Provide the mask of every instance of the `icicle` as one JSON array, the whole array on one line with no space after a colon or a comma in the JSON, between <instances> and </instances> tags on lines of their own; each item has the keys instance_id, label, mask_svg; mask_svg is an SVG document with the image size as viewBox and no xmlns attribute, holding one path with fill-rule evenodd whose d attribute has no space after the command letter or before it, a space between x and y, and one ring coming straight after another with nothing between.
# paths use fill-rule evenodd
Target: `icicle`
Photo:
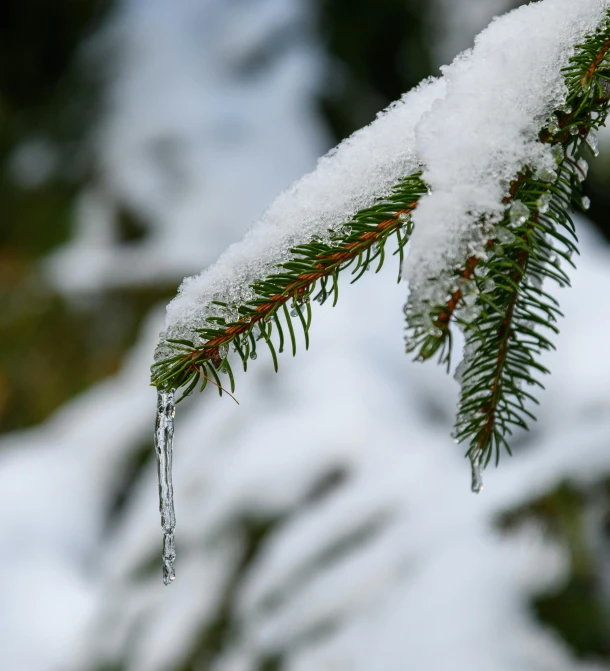
<instances>
[{"instance_id":1,"label":"icicle","mask_svg":"<svg viewBox=\"0 0 610 671\"><path fill-rule=\"evenodd\" d=\"M174 390L164 391L159 389L157 400L157 413L155 431L155 448L158 460L159 502L159 507L161 515L161 525L164 533L163 542L163 580L165 585L169 585L175 578L174 565L175 556L174 531L176 523L173 496L172 473L172 454L175 410L174 395Z\"/></svg>"},{"instance_id":2,"label":"icicle","mask_svg":"<svg viewBox=\"0 0 610 671\"><path fill-rule=\"evenodd\" d=\"M598 157L600 153L599 144L599 139L597 134L595 130L591 130L586 137L586 141L594 156Z\"/></svg>"},{"instance_id":3,"label":"icicle","mask_svg":"<svg viewBox=\"0 0 610 671\"><path fill-rule=\"evenodd\" d=\"M473 493L478 494L483 490L483 470L480 455L475 456L471 457L472 477L472 483L471 488Z\"/></svg>"}]
</instances>

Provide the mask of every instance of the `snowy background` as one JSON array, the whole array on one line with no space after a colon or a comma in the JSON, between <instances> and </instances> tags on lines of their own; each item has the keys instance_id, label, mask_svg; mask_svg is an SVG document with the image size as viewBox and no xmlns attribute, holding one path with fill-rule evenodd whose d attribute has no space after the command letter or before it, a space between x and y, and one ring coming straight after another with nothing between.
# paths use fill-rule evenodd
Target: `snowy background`
<instances>
[{"instance_id":1,"label":"snowy background","mask_svg":"<svg viewBox=\"0 0 610 671\"><path fill-rule=\"evenodd\" d=\"M458 387L441 369L409 363L402 345L404 285L396 285L393 264L344 291L338 307L315 310L310 353L283 357L277 377L266 353L237 381L240 407L209 392L178 407L175 440L177 580L169 589L161 584L161 542L152 436L156 398L147 377L166 302L183 276L204 269L230 243L236 241L278 192L311 168L320 154L467 45L494 14L517 4L502 0L385 0L369 10L337 0L120 0L88 17L30 0L17 8L10 30L29 34L32 46L2 33L3 58L14 48L25 74L3 75L0 112L8 122L0 135L5 160L0 192L8 219L1 228L0 289L3 301L0 385L0 506L3 512L0 546L0 643L3 669L14 671L437 671L545 671L610 669L610 362L607 352L610 251L598 230L580 220L582 254L572 289L557 292L566 316L533 432L515 437L515 458L486 474L486 488L479 498L469 492L469 466L449 437ZM71 47L57 60L46 27L73 26ZM593 201L610 173L601 160L592 179ZM47 91L37 78L44 70L53 84Z\"/></svg>"}]
</instances>

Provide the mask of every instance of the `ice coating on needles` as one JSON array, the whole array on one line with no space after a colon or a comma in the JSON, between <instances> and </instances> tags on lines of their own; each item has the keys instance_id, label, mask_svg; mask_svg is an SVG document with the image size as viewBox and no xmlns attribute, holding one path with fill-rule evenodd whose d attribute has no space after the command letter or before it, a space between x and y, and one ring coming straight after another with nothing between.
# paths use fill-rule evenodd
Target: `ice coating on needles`
<instances>
[{"instance_id":1,"label":"ice coating on needles","mask_svg":"<svg viewBox=\"0 0 610 671\"><path fill-rule=\"evenodd\" d=\"M315 236L326 237L329 228L334 229L349 221L356 212L373 204L375 198L387 194L396 183L420 168L414 145L415 128L421 118L444 93L443 80L429 79L382 112L373 123L357 132L320 160L315 171L307 175L278 196L261 218L250 230L243 241L231 246L211 268L184 281L177 296L168 306L166 327L173 337L191 337L193 329L201 326L206 316L206 305L213 299L237 305L249 299L248 285L274 271L277 265L288 259L290 247L308 242Z\"/></svg>"},{"instance_id":2,"label":"ice coating on needles","mask_svg":"<svg viewBox=\"0 0 610 671\"><path fill-rule=\"evenodd\" d=\"M404 274L411 284L411 302L427 301L437 289L428 279L439 278L481 250L487 239L481 232L480 218L484 213L491 222L501 220L505 206L503 202L511 181L526 163L540 174L554 175L556 164L551 147L540 142L538 136L554 111L564 103L567 93L562 72L578 43L601 22L608 5L606 0L544 0L517 9L497 19L477 37L474 48L459 55L451 66L442 68L447 92L423 118L416 131L416 149L425 167L423 177L432 193L422 199L414 215L415 228L411 242L411 251L405 263Z\"/></svg>"}]
</instances>

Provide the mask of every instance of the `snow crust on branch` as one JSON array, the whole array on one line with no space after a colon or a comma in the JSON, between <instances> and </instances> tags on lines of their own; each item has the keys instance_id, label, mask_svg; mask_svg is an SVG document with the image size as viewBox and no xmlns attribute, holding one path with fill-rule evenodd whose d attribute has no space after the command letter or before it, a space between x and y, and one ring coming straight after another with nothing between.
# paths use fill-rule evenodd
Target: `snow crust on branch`
<instances>
[{"instance_id":1,"label":"snow crust on branch","mask_svg":"<svg viewBox=\"0 0 610 671\"><path fill-rule=\"evenodd\" d=\"M416 171L420 165L415 150L415 129L421 118L444 93L444 82L438 79L428 79L378 115L376 120L350 137L318 161L317 168L279 195L242 241L231 246L213 266L199 275L184 280L177 296L168 306L166 328L174 337L191 337L194 328L201 327L209 301L216 300L238 305L252 298L247 288L251 283L276 271L276 266L287 260L292 246L309 242L315 235L326 239L329 229L337 229L360 210L373 204L376 198L387 194L400 179ZM227 203L227 217L231 208Z\"/></svg>"},{"instance_id":2,"label":"snow crust on branch","mask_svg":"<svg viewBox=\"0 0 610 671\"><path fill-rule=\"evenodd\" d=\"M502 219L511 181L526 164L540 175L554 176L557 165L550 146L539 141L539 133L553 112L565 102L567 93L562 68L566 66L576 47L601 21L608 6L607 0L545 0L517 9L495 20L476 39L475 46L457 57L451 66L442 68L447 92L423 118L416 131L416 148L425 168L423 176L432 193L423 197L414 215L415 230L411 239L411 251L405 263L405 277L410 281L411 301L433 301L439 284L427 282L430 278L441 278L473 255L482 255L487 237L481 226L482 216L491 226Z\"/></svg>"}]
</instances>

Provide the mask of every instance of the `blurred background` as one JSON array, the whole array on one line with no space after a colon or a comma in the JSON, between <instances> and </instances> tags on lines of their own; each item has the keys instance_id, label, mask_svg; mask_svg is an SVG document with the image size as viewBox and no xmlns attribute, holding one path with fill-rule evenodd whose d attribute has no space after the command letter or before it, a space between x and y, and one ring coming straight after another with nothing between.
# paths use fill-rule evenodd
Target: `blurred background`
<instances>
[{"instance_id":1,"label":"blurred background","mask_svg":"<svg viewBox=\"0 0 610 671\"><path fill-rule=\"evenodd\" d=\"M406 295L390 266L343 292L339 307L317 309L310 353L283 359L277 377L265 353L238 382L239 407L210 393L190 398L177 408L174 470L177 518L177 581L167 589L161 581L161 538L152 434L156 398L147 378L165 306L184 276L202 270L243 233L278 192L315 165L316 159L466 47L495 14L525 3L495 0L6 0L0 12L0 511L0 667L9 671L519 671L610 670L610 413L607 298L610 287L609 213L610 137L588 180L591 221L579 220L582 253L572 289L556 292L566 315L557 351L546 362L552 371L532 433L514 437L515 457L488 473L481 497L469 493L469 466L449 437L458 385L433 366L413 365L403 353L401 308Z\"/></svg>"}]
</instances>

